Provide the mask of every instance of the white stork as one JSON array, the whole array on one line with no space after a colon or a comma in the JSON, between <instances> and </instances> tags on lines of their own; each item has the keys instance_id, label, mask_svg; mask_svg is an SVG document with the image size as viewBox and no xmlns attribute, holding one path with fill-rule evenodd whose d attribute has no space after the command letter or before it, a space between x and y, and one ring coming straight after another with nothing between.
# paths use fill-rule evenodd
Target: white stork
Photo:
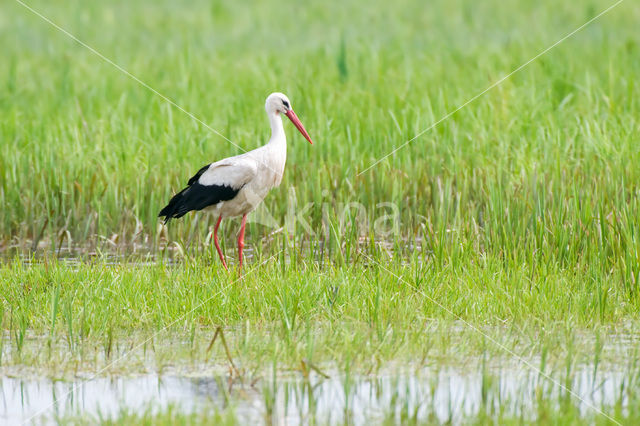
<instances>
[{"instance_id":1,"label":"white stork","mask_svg":"<svg viewBox=\"0 0 640 426\"><path fill-rule=\"evenodd\" d=\"M227 269L223 253L219 245L217 233L222 219L228 217L242 216L241 226L238 237L239 268L242 269L245 227L248 213L255 209L271 189L279 185L282 179L286 160L286 138L280 113L287 116L307 140L312 143L311 138L294 112L288 97L281 93L273 93L266 98L265 108L271 125L271 137L266 145L243 154L218 161L202 167L187 183L187 187L172 197L168 204L160 211L159 216L164 218L165 225L171 218L179 218L190 211L208 209L218 216L214 231L214 243L223 265Z\"/></svg>"}]
</instances>

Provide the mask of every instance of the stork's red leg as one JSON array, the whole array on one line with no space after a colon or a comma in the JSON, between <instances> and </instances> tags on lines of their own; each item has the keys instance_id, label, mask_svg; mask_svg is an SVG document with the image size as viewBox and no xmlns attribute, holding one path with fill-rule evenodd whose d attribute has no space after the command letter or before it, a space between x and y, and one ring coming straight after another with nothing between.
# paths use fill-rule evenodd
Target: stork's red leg
<instances>
[{"instance_id":1,"label":"stork's red leg","mask_svg":"<svg viewBox=\"0 0 640 426\"><path fill-rule=\"evenodd\" d=\"M238 240L239 262L239 269L241 272L243 261L243 249L245 244L244 243L245 227L247 218L247 214L244 214L242 218L240 231L238 236Z\"/></svg>"},{"instance_id":2,"label":"stork's red leg","mask_svg":"<svg viewBox=\"0 0 640 426\"><path fill-rule=\"evenodd\" d=\"M228 270L224 257L224 256L219 244L218 239L217 233L222 219L221 215L218 219L214 228L214 243L220 258L222 262L225 269Z\"/></svg>"}]
</instances>

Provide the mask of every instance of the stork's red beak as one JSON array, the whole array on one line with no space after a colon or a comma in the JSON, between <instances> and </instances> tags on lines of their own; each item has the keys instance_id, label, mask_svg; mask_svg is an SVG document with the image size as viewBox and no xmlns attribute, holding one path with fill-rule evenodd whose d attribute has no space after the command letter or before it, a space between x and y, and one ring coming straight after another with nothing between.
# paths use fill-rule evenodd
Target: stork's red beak
<instances>
[{"instance_id":1,"label":"stork's red beak","mask_svg":"<svg viewBox=\"0 0 640 426\"><path fill-rule=\"evenodd\" d=\"M306 139L312 144L314 144L313 143L309 135L297 116L292 109L289 109L285 114L292 122L295 126Z\"/></svg>"}]
</instances>

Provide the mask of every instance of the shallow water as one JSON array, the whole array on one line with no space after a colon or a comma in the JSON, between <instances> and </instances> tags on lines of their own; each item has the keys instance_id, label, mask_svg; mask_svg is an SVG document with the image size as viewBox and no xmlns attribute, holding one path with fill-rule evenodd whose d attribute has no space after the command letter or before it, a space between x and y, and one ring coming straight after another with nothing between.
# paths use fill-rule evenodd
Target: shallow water
<instances>
[{"instance_id":1,"label":"shallow water","mask_svg":"<svg viewBox=\"0 0 640 426\"><path fill-rule=\"evenodd\" d=\"M208 248L192 249L186 252L177 250L173 247L169 247L164 250L141 249L136 251L117 250L111 251L105 251L98 253L90 251L74 250L66 250L62 252L49 252L0 251L0 262L18 262L27 267L44 264L53 260L73 270L77 270L82 266L93 264L106 267L113 267L125 265L144 266L154 266L160 264L169 266L178 265L184 262L185 257L200 255L217 265L219 261L217 254L213 255ZM244 261L251 262L255 256L255 250L251 247L246 247L243 251ZM228 263L234 263L237 255L234 249L224 253Z\"/></svg>"},{"instance_id":2,"label":"shallow water","mask_svg":"<svg viewBox=\"0 0 640 426\"><path fill-rule=\"evenodd\" d=\"M280 377L273 383L266 379L254 386L236 384L232 386L225 377L185 377L150 374L131 377L115 377L70 381L54 381L43 379L0 378L0 424L15 424L35 420L53 424L56 419L79 415L94 418L112 418L123 411L140 413L145 411L158 412L172 405L180 412L189 413L211 409L223 410L231 402L237 417L244 423L255 423L266 419L268 394L275 394L272 417L279 424L297 424L312 417L323 423L342 423L347 419L356 426L371 421L391 418L397 421L414 416L420 420L437 419L441 422L451 420L455 423L493 407L511 414L531 418L535 417L536 390L542 391L545 398L556 404L565 392L561 387L529 370L512 370L469 372L448 368L437 371L423 370L414 375L346 376L335 374L328 378L315 376L306 381L298 377ZM621 387L626 377L623 372L600 372L594 376L591 366L575 372L569 382L576 395L573 399L582 412L612 405L620 400L624 408L625 401ZM564 377L554 377L559 382L566 383Z\"/></svg>"}]
</instances>

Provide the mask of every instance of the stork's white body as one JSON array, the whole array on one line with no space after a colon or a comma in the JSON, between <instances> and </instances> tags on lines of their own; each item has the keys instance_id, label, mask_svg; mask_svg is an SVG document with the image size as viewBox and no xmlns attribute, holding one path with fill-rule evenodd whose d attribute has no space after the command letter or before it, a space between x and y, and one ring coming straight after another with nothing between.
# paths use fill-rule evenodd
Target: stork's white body
<instances>
[{"instance_id":1,"label":"stork's white body","mask_svg":"<svg viewBox=\"0 0 640 426\"><path fill-rule=\"evenodd\" d=\"M198 179L199 183L206 186L215 185L226 185L240 191L232 200L222 201L206 209L221 217L228 217L241 216L254 210L265 198L269 190L280 185L283 176L286 160L286 137L281 116L277 112L268 113L272 133L270 140L266 145L251 151L213 163L209 167Z\"/></svg>"}]
</instances>

